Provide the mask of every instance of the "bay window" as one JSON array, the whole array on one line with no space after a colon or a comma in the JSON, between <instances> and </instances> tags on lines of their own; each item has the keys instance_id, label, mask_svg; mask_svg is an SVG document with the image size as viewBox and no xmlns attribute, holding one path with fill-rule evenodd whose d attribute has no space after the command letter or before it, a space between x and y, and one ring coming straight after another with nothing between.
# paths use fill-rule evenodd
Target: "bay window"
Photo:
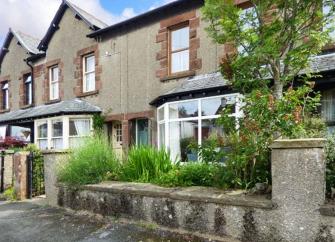
<instances>
[{"instance_id":1,"label":"bay window","mask_svg":"<svg viewBox=\"0 0 335 242\"><path fill-rule=\"evenodd\" d=\"M83 59L83 92L90 92L95 91L96 87L95 86L95 56L91 54L92 55L84 56Z\"/></svg>"},{"instance_id":2,"label":"bay window","mask_svg":"<svg viewBox=\"0 0 335 242\"><path fill-rule=\"evenodd\" d=\"M190 29L189 26L183 26L178 28L174 28L170 29L170 43L169 47L170 69L170 73L172 74L189 70L189 54L190 40L189 33Z\"/></svg>"},{"instance_id":3,"label":"bay window","mask_svg":"<svg viewBox=\"0 0 335 242\"><path fill-rule=\"evenodd\" d=\"M231 111L231 116L237 118L241 117L239 94L229 94L226 95L182 101L167 103L158 108L157 117L158 115L158 144L159 148L164 148L170 151L172 159L176 159L185 162L198 160L198 154L190 147L196 147L203 144L208 138L217 138L219 139L223 137L223 129L215 123L220 116L221 111L226 108L229 107Z\"/></svg>"},{"instance_id":4,"label":"bay window","mask_svg":"<svg viewBox=\"0 0 335 242\"><path fill-rule=\"evenodd\" d=\"M60 116L62 117L43 119L35 121L35 129L36 133L35 142L39 148L43 150L52 149L59 150L73 148L78 146L83 143L83 138L89 136L92 128L92 124L91 117L87 116Z\"/></svg>"},{"instance_id":5,"label":"bay window","mask_svg":"<svg viewBox=\"0 0 335 242\"><path fill-rule=\"evenodd\" d=\"M59 70L58 66L54 66L49 69L49 86L50 92L49 94L50 100L55 100L59 99Z\"/></svg>"}]
</instances>

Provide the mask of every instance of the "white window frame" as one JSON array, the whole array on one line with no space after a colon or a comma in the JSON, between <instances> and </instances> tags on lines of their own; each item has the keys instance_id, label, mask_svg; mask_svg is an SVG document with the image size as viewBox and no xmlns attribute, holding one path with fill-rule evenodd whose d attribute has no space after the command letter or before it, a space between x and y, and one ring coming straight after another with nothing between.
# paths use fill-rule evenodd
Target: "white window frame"
<instances>
[{"instance_id":1,"label":"white window frame","mask_svg":"<svg viewBox=\"0 0 335 242\"><path fill-rule=\"evenodd\" d=\"M190 29L190 28L189 24L183 24L183 25L176 27L172 26L169 30L169 43L168 50L169 66L168 70L170 75L174 75L180 73L186 72L190 70L190 60L188 64L189 64L187 69L179 71L174 71L172 70L173 64L173 57L172 59L173 54L183 52L187 50L189 51L188 56L189 59L190 57L190 34L189 37L188 47L184 48L181 48L176 50L172 50L172 36L173 32L186 28L188 28L189 31Z\"/></svg>"},{"instance_id":2,"label":"white window frame","mask_svg":"<svg viewBox=\"0 0 335 242\"><path fill-rule=\"evenodd\" d=\"M70 147L69 141L71 136L70 137L69 130L69 123L70 119L89 119L90 121L90 133L92 133L93 127L93 123L92 116L88 115L67 115L63 116L59 116L50 118L40 119L34 121L34 133L36 134L34 139L34 143L38 146L38 140L42 140L39 138L37 134L37 130L38 124L42 123L43 122L47 122L47 138L48 142L47 147L48 150L53 150L52 143L52 139L55 138L62 138L60 137L52 137L52 122L56 120L61 120L63 123L63 131L62 135L63 141L63 150L69 149Z\"/></svg>"},{"instance_id":3,"label":"white window frame","mask_svg":"<svg viewBox=\"0 0 335 242\"><path fill-rule=\"evenodd\" d=\"M92 92L96 90L96 80L95 69L94 67L93 71L86 71L86 62L88 58L93 57L94 57L94 63L96 63L95 53L94 55L94 53L90 53L92 54L85 55L82 57L83 65L83 93ZM87 90L87 75L94 73L94 88L91 90Z\"/></svg>"},{"instance_id":4,"label":"white window frame","mask_svg":"<svg viewBox=\"0 0 335 242\"><path fill-rule=\"evenodd\" d=\"M24 89L25 95L25 105L31 105L32 103L32 75L31 73L27 75L26 75L24 80L24 84L25 90ZM27 89L28 86L28 91ZM26 95L28 94L29 96Z\"/></svg>"},{"instance_id":5,"label":"white window frame","mask_svg":"<svg viewBox=\"0 0 335 242\"><path fill-rule=\"evenodd\" d=\"M6 110L10 109L9 108L9 81L7 81L3 83L2 88L2 92L4 96L5 93L6 97L6 98L1 101L4 101L5 99L5 103L3 104L3 108Z\"/></svg>"},{"instance_id":6,"label":"white window frame","mask_svg":"<svg viewBox=\"0 0 335 242\"><path fill-rule=\"evenodd\" d=\"M169 138L170 130L170 123L174 122L187 121L198 121L198 126L202 128L202 120L216 119L220 117L220 115L214 115L202 116L202 112L201 103L204 100L214 99L221 98L236 98L235 112L229 116L237 118L236 120L244 116L241 110L242 102L241 104L242 99L242 95L238 93L233 93L231 94L221 95L208 97L204 98L190 99L179 101L169 102L162 105L157 109L157 141L159 149L163 149L169 151L170 147L170 136ZM179 118L169 119L169 106L174 104L178 104L185 103L192 101L198 102L198 116L194 117L184 118ZM162 143L160 139L161 135L160 134L160 125L165 125L164 143L164 147L160 147ZM198 127L198 145L202 145L202 129ZM161 120L159 120L159 110L164 108L164 118ZM176 157L172 157L173 159Z\"/></svg>"},{"instance_id":7,"label":"white window frame","mask_svg":"<svg viewBox=\"0 0 335 242\"><path fill-rule=\"evenodd\" d=\"M50 101L59 99L59 66L57 65L56 65L49 68L49 99L52 100ZM57 80L53 80L53 74L55 69L57 69L58 71ZM54 85L56 85L58 90L57 91L57 96L54 97L53 94L53 89Z\"/></svg>"}]
</instances>

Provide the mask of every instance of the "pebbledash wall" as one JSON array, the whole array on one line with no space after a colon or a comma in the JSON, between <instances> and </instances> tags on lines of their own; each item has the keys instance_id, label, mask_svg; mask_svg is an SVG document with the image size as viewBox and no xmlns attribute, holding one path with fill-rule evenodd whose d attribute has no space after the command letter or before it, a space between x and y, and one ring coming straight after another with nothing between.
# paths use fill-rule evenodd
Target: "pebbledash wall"
<instances>
[{"instance_id":1,"label":"pebbledash wall","mask_svg":"<svg viewBox=\"0 0 335 242\"><path fill-rule=\"evenodd\" d=\"M155 224L172 229L184 230L190 232L219 236L223 239L231 239L251 242L292 241L306 242L313 241L335 241L335 206L325 204L325 172L324 139L306 139L304 140L284 140L276 141L272 146L272 199L268 199L264 196L237 195L210 188L193 187L189 188L163 188L147 184L124 183L112 182L95 185L90 185L79 188L67 187L59 184L55 191L55 175L52 182L46 181L48 198L50 203L75 210L85 210L108 216L113 216ZM46 175L54 169L56 158L50 154L45 164Z\"/></svg>"}]
</instances>

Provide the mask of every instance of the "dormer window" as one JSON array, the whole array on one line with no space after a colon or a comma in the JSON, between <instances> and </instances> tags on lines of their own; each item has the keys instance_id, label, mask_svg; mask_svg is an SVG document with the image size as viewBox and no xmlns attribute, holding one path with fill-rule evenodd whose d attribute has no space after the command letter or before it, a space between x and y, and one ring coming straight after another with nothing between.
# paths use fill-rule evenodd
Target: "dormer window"
<instances>
[{"instance_id":1,"label":"dormer window","mask_svg":"<svg viewBox=\"0 0 335 242\"><path fill-rule=\"evenodd\" d=\"M96 88L95 81L96 83L95 76L95 56L92 54L88 55L83 57L83 93L92 92L96 90Z\"/></svg>"},{"instance_id":2,"label":"dormer window","mask_svg":"<svg viewBox=\"0 0 335 242\"><path fill-rule=\"evenodd\" d=\"M8 81L7 81L2 84L2 109L5 110L9 109L9 85Z\"/></svg>"},{"instance_id":3,"label":"dormer window","mask_svg":"<svg viewBox=\"0 0 335 242\"><path fill-rule=\"evenodd\" d=\"M184 25L180 27L174 27L170 29L170 43L169 47L170 69L170 74L173 74L181 72L189 71L190 67L189 60L190 59L189 55L190 51L189 52L190 42L190 34L189 36L190 29L188 25Z\"/></svg>"}]
</instances>

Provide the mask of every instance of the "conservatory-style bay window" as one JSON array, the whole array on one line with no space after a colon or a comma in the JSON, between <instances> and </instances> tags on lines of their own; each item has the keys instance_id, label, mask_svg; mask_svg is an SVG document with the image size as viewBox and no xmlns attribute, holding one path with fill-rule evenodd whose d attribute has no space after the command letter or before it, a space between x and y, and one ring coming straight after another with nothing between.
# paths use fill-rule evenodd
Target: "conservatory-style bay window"
<instances>
[{"instance_id":1,"label":"conservatory-style bay window","mask_svg":"<svg viewBox=\"0 0 335 242\"><path fill-rule=\"evenodd\" d=\"M223 129L215 123L220 116L222 110L229 107L231 111L231 116L237 118L241 117L239 98L239 94L228 94L230 95L217 96L208 98L204 98L167 103L160 107L159 108L157 113L158 117L158 140L159 148L165 148L169 150L173 159L179 160L183 162L198 160L197 153L190 147L196 147L203 144L212 138L219 139L223 138Z\"/></svg>"},{"instance_id":2,"label":"conservatory-style bay window","mask_svg":"<svg viewBox=\"0 0 335 242\"><path fill-rule=\"evenodd\" d=\"M39 148L43 150L52 149L59 150L77 147L83 140L82 138L89 136L92 128L92 122L90 117L86 116L63 116L61 117L44 119L35 121L35 129L36 133L35 142Z\"/></svg>"}]
</instances>

